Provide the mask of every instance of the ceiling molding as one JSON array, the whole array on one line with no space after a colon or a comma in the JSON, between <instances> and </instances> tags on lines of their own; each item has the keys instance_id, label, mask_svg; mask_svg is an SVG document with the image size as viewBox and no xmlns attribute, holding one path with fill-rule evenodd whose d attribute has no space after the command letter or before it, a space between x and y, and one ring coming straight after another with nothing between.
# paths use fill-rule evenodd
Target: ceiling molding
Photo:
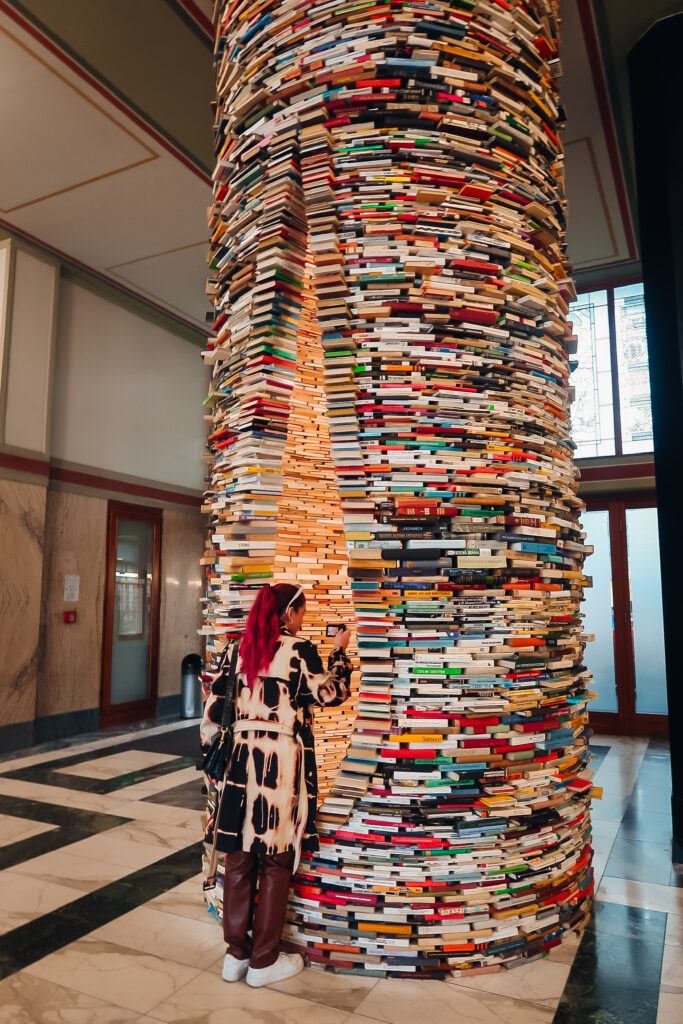
<instances>
[{"instance_id":1,"label":"ceiling molding","mask_svg":"<svg viewBox=\"0 0 683 1024\"><path fill-rule=\"evenodd\" d=\"M38 256L46 254L55 258L61 264L62 272L67 276L113 301L116 293L127 299L148 309L150 314L156 313L160 320L154 318L154 322L170 328L169 321L182 328L181 336L195 344L205 344L209 329L202 329L197 323L170 311L164 306L118 281L98 271L28 233L24 232L0 218L0 226L10 238L26 243L33 254ZM129 303L123 302L125 308L130 308ZM142 313L138 308L137 313Z\"/></svg>"},{"instance_id":2,"label":"ceiling molding","mask_svg":"<svg viewBox=\"0 0 683 1024\"><path fill-rule=\"evenodd\" d=\"M199 37L208 43L209 48L213 50L215 35L214 27L211 20L194 0L165 0L186 23L190 25Z\"/></svg>"},{"instance_id":3,"label":"ceiling molding","mask_svg":"<svg viewBox=\"0 0 683 1024\"><path fill-rule=\"evenodd\" d=\"M622 163L617 138L601 52L591 0L576 0L577 9L584 38L598 108L608 150L610 165L629 255L628 260L637 260L639 256ZM597 269L609 265L601 263L594 267L585 267L581 270ZM616 263L628 262L620 258Z\"/></svg>"},{"instance_id":4,"label":"ceiling molding","mask_svg":"<svg viewBox=\"0 0 683 1024\"><path fill-rule=\"evenodd\" d=\"M0 0L0 11L10 18L42 46L133 122L137 128L145 132L158 144L206 183L211 184L210 170L202 165L190 154L141 111L136 108L116 89L62 42L25 12L21 5L9 0Z\"/></svg>"}]
</instances>

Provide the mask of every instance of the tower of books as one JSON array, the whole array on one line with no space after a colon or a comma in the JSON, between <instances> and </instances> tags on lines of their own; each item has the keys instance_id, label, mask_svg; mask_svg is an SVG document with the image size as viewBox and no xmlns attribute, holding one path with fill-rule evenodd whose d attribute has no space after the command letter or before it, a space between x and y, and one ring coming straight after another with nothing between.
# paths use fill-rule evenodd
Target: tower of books
<instances>
[{"instance_id":1,"label":"tower of books","mask_svg":"<svg viewBox=\"0 0 683 1024\"><path fill-rule=\"evenodd\" d=\"M360 666L357 717L327 717L317 744L332 736L325 800L319 814L320 853L304 859L293 885L284 939L317 966L376 975L433 976L510 964L545 953L585 919L592 891L586 673L580 605L586 552L569 431L569 356L574 341L565 315L573 292L564 252L563 162L558 101L558 3L554 0L384 0L343 4L321 0L235 0L216 7L216 161L208 290L215 307L215 335L205 356L212 365L210 463L205 505L213 521L204 627L210 662L240 630L258 587L269 578L299 579L316 600L312 638L321 640L323 619L354 621Z\"/></svg>"}]
</instances>

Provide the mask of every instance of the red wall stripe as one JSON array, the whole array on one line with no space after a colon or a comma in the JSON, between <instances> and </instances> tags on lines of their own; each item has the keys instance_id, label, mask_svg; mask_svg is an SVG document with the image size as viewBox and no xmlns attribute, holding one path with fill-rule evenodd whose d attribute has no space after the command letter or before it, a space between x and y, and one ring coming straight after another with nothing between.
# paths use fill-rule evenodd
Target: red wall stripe
<instances>
[{"instance_id":1,"label":"red wall stripe","mask_svg":"<svg viewBox=\"0 0 683 1024\"><path fill-rule=\"evenodd\" d=\"M180 492L169 489L163 489L115 479L106 476L54 466L50 466L49 474L50 480L74 484L91 488L173 503L193 508L199 508L202 501L201 497Z\"/></svg>"},{"instance_id":2,"label":"red wall stripe","mask_svg":"<svg viewBox=\"0 0 683 1024\"><path fill-rule=\"evenodd\" d=\"M620 480L654 477L655 473L654 460L642 463L588 467L580 468L581 481Z\"/></svg>"}]
</instances>

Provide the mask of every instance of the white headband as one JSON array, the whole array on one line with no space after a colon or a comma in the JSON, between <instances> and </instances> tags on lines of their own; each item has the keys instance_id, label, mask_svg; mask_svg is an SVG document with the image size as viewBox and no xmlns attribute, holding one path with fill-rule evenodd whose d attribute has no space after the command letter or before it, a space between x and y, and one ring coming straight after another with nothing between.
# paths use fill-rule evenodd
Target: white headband
<instances>
[{"instance_id":1,"label":"white headband","mask_svg":"<svg viewBox=\"0 0 683 1024\"><path fill-rule=\"evenodd\" d=\"M289 609L296 600L303 592L303 588L304 587L300 586L293 596L282 614L286 614Z\"/></svg>"}]
</instances>

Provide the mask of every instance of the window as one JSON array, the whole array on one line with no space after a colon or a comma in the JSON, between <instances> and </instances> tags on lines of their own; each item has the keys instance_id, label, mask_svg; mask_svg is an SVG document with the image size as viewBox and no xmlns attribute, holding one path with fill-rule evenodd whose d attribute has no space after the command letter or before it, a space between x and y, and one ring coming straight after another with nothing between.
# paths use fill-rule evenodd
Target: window
<instances>
[{"instance_id":1,"label":"window","mask_svg":"<svg viewBox=\"0 0 683 1024\"><path fill-rule=\"evenodd\" d=\"M653 443L649 372L642 283L583 293L571 306L569 315L578 339L577 366L571 376L571 383L575 390L575 399L572 409L572 435L576 445L576 458L642 453L652 451Z\"/></svg>"},{"instance_id":2,"label":"window","mask_svg":"<svg viewBox=\"0 0 683 1024\"><path fill-rule=\"evenodd\" d=\"M606 290L584 294L570 307L570 314L578 340L577 354L578 365L570 380L575 389L575 398L572 408L572 435L577 446L576 457L608 456L615 454L615 443L608 306Z\"/></svg>"}]
</instances>

